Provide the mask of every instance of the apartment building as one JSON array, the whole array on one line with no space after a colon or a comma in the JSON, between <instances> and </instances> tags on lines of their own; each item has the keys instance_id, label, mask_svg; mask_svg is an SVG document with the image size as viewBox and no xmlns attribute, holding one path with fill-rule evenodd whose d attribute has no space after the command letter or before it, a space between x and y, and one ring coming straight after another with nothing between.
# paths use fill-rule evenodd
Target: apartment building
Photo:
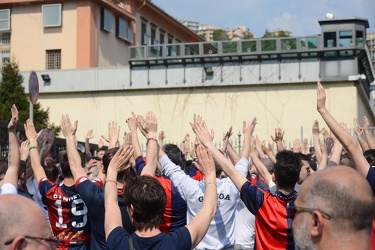
<instances>
[{"instance_id":1,"label":"apartment building","mask_svg":"<svg viewBox=\"0 0 375 250\"><path fill-rule=\"evenodd\" d=\"M366 40L370 56L370 57L374 71L375 69L375 32L368 32L366 36Z\"/></svg>"},{"instance_id":2,"label":"apartment building","mask_svg":"<svg viewBox=\"0 0 375 250\"><path fill-rule=\"evenodd\" d=\"M34 70L70 69L125 66L129 65L128 46L133 45L145 45L203 41L200 37L148 0L140 1L134 0L124 1L88 0L84 1L26 0L1 0L0 5L0 64L9 60L12 56L19 62L21 71Z\"/></svg>"}]
</instances>

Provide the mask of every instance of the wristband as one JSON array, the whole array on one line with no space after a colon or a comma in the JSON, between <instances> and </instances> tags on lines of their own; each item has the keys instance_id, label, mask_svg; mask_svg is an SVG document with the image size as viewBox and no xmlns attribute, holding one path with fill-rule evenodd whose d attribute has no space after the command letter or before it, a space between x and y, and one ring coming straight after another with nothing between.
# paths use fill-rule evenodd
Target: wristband
<instances>
[{"instance_id":1,"label":"wristband","mask_svg":"<svg viewBox=\"0 0 375 250\"><path fill-rule=\"evenodd\" d=\"M105 186L108 182L112 183L111 182L115 184L116 184L117 187L117 182L113 180L106 180L105 182Z\"/></svg>"},{"instance_id":2,"label":"wristband","mask_svg":"<svg viewBox=\"0 0 375 250\"><path fill-rule=\"evenodd\" d=\"M151 138L151 137L147 139L147 145L149 141L152 140L154 140L157 144L158 142L159 141L155 138Z\"/></svg>"},{"instance_id":3,"label":"wristband","mask_svg":"<svg viewBox=\"0 0 375 250\"><path fill-rule=\"evenodd\" d=\"M29 151L32 149L38 149L38 146L29 146Z\"/></svg>"},{"instance_id":4,"label":"wristband","mask_svg":"<svg viewBox=\"0 0 375 250\"><path fill-rule=\"evenodd\" d=\"M205 186L208 186L210 184L215 184L213 185L217 186L216 182L209 182L205 184L207 185Z\"/></svg>"}]
</instances>

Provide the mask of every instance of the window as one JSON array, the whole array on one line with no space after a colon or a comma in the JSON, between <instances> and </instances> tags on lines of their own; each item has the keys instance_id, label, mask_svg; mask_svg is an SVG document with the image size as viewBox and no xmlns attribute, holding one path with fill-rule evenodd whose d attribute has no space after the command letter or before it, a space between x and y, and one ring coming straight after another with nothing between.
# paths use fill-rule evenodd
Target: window
<instances>
[{"instance_id":1,"label":"window","mask_svg":"<svg viewBox=\"0 0 375 250\"><path fill-rule=\"evenodd\" d=\"M340 31L339 34L340 47L349 47L353 46L353 42L352 31L348 30L350 31Z\"/></svg>"},{"instance_id":2,"label":"window","mask_svg":"<svg viewBox=\"0 0 375 250\"><path fill-rule=\"evenodd\" d=\"M164 44L165 43L165 39L163 38L165 38L165 34L164 33L160 33L160 44Z\"/></svg>"},{"instance_id":3,"label":"window","mask_svg":"<svg viewBox=\"0 0 375 250\"><path fill-rule=\"evenodd\" d=\"M9 31L10 29L10 9L4 9L0 10L0 31Z\"/></svg>"},{"instance_id":4,"label":"window","mask_svg":"<svg viewBox=\"0 0 375 250\"><path fill-rule=\"evenodd\" d=\"M47 50L46 53L46 69L61 69L61 50Z\"/></svg>"},{"instance_id":5,"label":"window","mask_svg":"<svg viewBox=\"0 0 375 250\"><path fill-rule=\"evenodd\" d=\"M127 37L128 27L127 21L120 17L116 17L116 24L117 22L116 29L116 36L123 40L127 40L128 36Z\"/></svg>"},{"instance_id":6,"label":"window","mask_svg":"<svg viewBox=\"0 0 375 250\"><path fill-rule=\"evenodd\" d=\"M0 65L6 63L10 62L10 52L9 50L5 50L1 51L0 49Z\"/></svg>"},{"instance_id":7,"label":"window","mask_svg":"<svg viewBox=\"0 0 375 250\"><path fill-rule=\"evenodd\" d=\"M131 43L133 42L133 31L131 27L128 27L127 35L128 35L127 37L127 41Z\"/></svg>"},{"instance_id":8,"label":"window","mask_svg":"<svg viewBox=\"0 0 375 250\"><path fill-rule=\"evenodd\" d=\"M3 32L5 33L0 33L0 45L10 45L10 33L8 32Z\"/></svg>"},{"instance_id":9,"label":"window","mask_svg":"<svg viewBox=\"0 0 375 250\"><path fill-rule=\"evenodd\" d=\"M112 32L112 14L109 10L102 8L101 11L101 29L102 29L108 32Z\"/></svg>"},{"instance_id":10,"label":"window","mask_svg":"<svg viewBox=\"0 0 375 250\"><path fill-rule=\"evenodd\" d=\"M156 30L153 26L151 29L151 44L155 44L156 34Z\"/></svg>"},{"instance_id":11,"label":"window","mask_svg":"<svg viewBox=\"0 0 375 250\"><path fill-rule=\"evenodd\" d=\"M363 47L364 45L364 36L362 31L356 31L356 46L359 47Z\"/></svg>"},{"instance_id":12,"label":"window","mask_svg":"<svg viewBox=\"0 0 375 250\"><path fill-rule=\"evenodd\" d=\"M336 32L325 32L324 35L324 46L325 48L336 47Z\"/></svg>"},{"instance_id":13,"label":"window","mask_svg":"<svg viewBox=\"0 0 375 250\"><path fill-rule=\"evenodd\" d=\"M147 24L144 22L142 22L141 27L141 44L144 45L145 43L145 37L147 30Z\"/></svg>"},{"instance_id":14,"label":"window","mask_svg":"<svg viewBox=\"0 0 375 250\"><path fill-rule=\"evenodd\" d=\"M60 4L49 4L47 5L42 5L43 21L43 27L60 27L61 25L61 11L62 5Z\"/></svg>"}]
</instances>

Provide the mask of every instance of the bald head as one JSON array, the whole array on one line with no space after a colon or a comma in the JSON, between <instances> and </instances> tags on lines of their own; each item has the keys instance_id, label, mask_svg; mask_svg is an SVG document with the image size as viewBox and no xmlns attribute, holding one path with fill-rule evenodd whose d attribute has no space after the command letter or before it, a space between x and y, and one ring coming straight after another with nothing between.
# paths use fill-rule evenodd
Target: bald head
<instances>
[{"instance_id":1,"label":"bald head","mask_svg":"<svg viewBox=\"0 0 375 250\"><path fill-rule=\"evenodd\" d=\"M366 230L371 231L373 217L375 208L373 195L369 184L365 178L357 171L347 166L336 166L327 168L312 175L302 184L298 198L301 206L318 208L332 216L332 223L339 231L349 231Z\"/></svg>"},{"instance_id":2,"label":"bald head","mask_svg":"<svg viewBox=\"0 0 375 250\"><path fill-rule=\"evenodd\" d=\"M32 200L16 194L5 194L0 196L0 242L2 243L6 241L14 238L19 235L29 235L37 237L51 237L51 231L47 221L40 207Z\"/></svg>"}]
</instances>

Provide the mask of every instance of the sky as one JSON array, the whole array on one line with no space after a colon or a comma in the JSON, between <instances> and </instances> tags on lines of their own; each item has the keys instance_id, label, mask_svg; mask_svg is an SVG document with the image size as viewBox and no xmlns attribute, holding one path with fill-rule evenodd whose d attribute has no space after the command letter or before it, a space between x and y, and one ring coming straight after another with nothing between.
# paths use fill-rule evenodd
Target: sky
<instances>
[{"instance_id":1,"label":"sky","mask_svg":"<svg viewBox=\"0 0 375 250\"><path fill-rule=\"evenodd\" d=\"M179 18L197 21L203 24L207 24L220 27L224 29L240 25L244 25L257 37L262 37L266 30L271 31L277 29L284 29L292 32L292 36L302 36L320 34L320 27L318 21L325 19L327 13L332 13L336 19L340 19L357 17L368 19L370 28L366 32L375 32L375 0L269 0L231 0L227 1L219 0L153 0L151 1L171 16Z\"/></svg>"}]
</instances>

